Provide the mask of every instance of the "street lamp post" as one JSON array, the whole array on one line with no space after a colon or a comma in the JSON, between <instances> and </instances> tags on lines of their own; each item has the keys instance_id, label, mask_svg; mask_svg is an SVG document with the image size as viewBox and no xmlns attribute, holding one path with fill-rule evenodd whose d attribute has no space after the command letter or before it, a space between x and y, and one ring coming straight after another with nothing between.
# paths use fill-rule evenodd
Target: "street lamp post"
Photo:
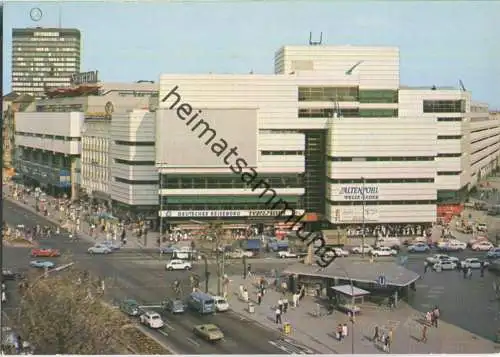
<instances>
[{"instance_id":1,"label":"street lamp post","mask_svg":"<svg viewBox=\"0 0 500 357\"><path fill-rule=\"evenodd\" d=\"M163 233L163 197L162 193L163 181L163 175L160 170L159 190L160 202L160 219L159 226L160 236L158 245L161 246L162 239Z\"/></svg>"},{"instance_id":2,"label":"street lamp post","mask_svg":"<svg viewBox=\"0 0 500 357\"><path fill-rule=\"evenodd\" d=\"M362 254L363 259L365 255L365 208L366 201L365 200L365 178L363 177L361 177L362 183L362 250L361 248Z\"/></svg>"}]
</instances>

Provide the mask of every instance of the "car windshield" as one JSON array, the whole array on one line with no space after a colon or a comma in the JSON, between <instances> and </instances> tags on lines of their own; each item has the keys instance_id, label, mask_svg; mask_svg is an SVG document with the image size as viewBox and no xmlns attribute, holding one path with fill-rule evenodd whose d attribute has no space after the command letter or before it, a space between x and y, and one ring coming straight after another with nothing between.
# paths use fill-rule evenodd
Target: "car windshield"
<instances>
[{"instance_id":1,"label":"car windshield","mask_svg":"<svg viewBox=\"0 0 500 357\"><path fill-rule=\"evenodd\" d=\"M211 332L219 332L219 329L218 328L214 326L211 326L205 329L208 331Z\"/></svg>"},{"instance_id":2,"label":"car windshield","mask_svg":"<svg viewBox=\"0 0 500 357\"><path fill-rule=\"evenodd\" d=\"M173 306L176 308L182 308L184 304L183 303L182 301L178 300L177 300L173 302Z\"/></svg>"},{"instance_id":3,"label":"car windshield","mask_svg":"<svg viewBox=\"0 0 500 357\"><path fill-rule=\"evenodd\" d=\"M158 315L153 315L152 314L151 319L156 320L160 319L160 316Z\"/></svg>"},{"instance_id":4,"label":"car windshield","mask_svg":"<svg viewBox=\"0 0 500 357\"><path fill-rule=\"evenodd\" d=\"M217 304L226 304L227 302L223 299L219 299L221 300L217 300Z\"/></svg>"}]
</instances>

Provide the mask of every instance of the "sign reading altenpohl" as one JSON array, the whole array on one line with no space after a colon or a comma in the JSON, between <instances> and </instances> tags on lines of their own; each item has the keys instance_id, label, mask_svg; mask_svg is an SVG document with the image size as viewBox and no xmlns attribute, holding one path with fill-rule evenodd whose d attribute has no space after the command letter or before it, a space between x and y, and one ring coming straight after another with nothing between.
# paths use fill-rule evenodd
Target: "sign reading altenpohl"
<instances>
[{"instance_id":1,"label":"sign reading altenpohl","mask_svg":"<svg viewBox=\"0 0 500 357\"><path fill-rule=\"evenodd\" d=\"M98 81L98 71L88 71L90 72L76 73L71 76L71 83L74 85L97 83Z\"/></svg>"}]
</instances>

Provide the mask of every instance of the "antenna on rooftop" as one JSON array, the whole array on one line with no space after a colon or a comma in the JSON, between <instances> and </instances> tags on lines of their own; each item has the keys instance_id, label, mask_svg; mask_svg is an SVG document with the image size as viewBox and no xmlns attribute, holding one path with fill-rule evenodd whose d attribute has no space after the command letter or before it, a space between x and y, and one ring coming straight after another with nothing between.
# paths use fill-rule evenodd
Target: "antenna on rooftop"
<instances>
[{"instance_id":1,"label":"antenna on rooftop","mask_svg":"<svg viewBox=\"0 0 500 357\"><path fill-rule=\"evenodd\" d=\"M320 37L319 41L313 41L312 38L312 32L310 32L309 43L309 45L314 46L323 44L322 43L322 32L320 33Z\"/></svg>"},{"instance_id":2,"label":"antenna on rooftop","mask_svg":"<svg viewBox=\"0 0 500 357\"><path fill-rule=\"evenodd\" d=\"M461 90L465 92L467 91L465 87L463 82L461 82L463 81L459 79L459 84L461 88Z\"/></svg>"}]
</instances>

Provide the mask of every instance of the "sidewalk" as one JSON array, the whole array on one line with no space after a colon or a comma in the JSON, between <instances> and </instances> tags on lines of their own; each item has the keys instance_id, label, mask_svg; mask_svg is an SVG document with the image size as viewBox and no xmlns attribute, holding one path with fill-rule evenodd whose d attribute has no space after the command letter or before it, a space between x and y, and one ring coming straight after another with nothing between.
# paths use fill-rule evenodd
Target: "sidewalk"
<instances>
[{"instance_id":1,"label":"sidewalk","mask_svg":"<svg viewBox=\"0 0 500 357\"><path fill-rule=\"evenodd\" d=\"M61 219L64 219L64 213L54 209L53 207L48 207L48 216L44 216L41 212L37 212L35 208L35 198L31 195L26 195L25 198L27 204L25 204L19 200L14 199L11 194L11 187L7 184L2 185L6 200L27 209L32 212L46 219L57 226L62 226L65 224L61 224ZM136 237L131 231L127 231L127 244L121 248L124 250L138 250L145 251L143 250L158 252L158 247L157 240L159 236L159 232L152 232L148 233L146 245L144 247L144 239ZM88 234L90 231L90 225L81 218L80 231L77 236L92 243L99 243L106 240L106 234L101 232L97 232L97 237L92 237ZM55 198L48 196L50 200Z\"/></svg>"},{"instance_id":2,"label":"sidewalk","mask_svg":"<svg viewBox=\"0 0 500 357\"><path fill-rule=\"evenodd\" d=\"M402 302L396 310L392 311L371 305L363 306L362 313L356 320L353 333L351 324L346 314L336 311L330 316L315 317L313 313L316 309L316 304L312 297L305 297L297 308L291 308L283 317L283 322L289 322L292 326L291 339L323 354L352 354L352 338L354 338L354 353L383 353L371 340L376 325L384 329L392 328L394 339L391 348L391 353L401 354L416 353L420 354L437 353L491 353L495 351L494 343L441 320L439 328L428 328L428 343L419 342L421 336L422 326L419 320L422 314ZM263 326L273 329L279 328L274 321L274 308L281 294L270 288L266 293L260 306L256 304L256 288L253 284L255 279L244 280L241 276L231 276L228 292L228 298L233 311L255 321ZM237 294L240 284L246 287L250 294L250 299L255 305L255 313L251 314L247 312L247 304L240 300ZM349 328L349 335L343 342L338 342L334 337L335 328L340 323L346 323ZM216 281L210 287L210 291L216 292Z\"/></svg>"}]
</instances>

